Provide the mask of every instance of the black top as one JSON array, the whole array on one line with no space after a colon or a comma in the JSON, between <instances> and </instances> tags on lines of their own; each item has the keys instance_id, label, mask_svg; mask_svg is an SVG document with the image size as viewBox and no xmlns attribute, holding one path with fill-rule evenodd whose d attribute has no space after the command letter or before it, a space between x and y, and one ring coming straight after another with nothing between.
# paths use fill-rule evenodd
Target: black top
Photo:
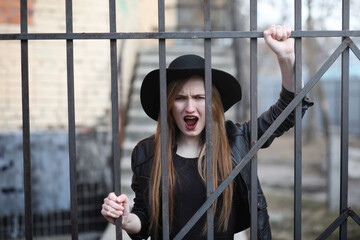
<instances>
[{"instance_id":1,"label":"black top","mask_svg":"<svg viewBox=\"0 0 360 240\"><path fill-rule=\"evenodd\" d=\"M206 199L206 186L198 173L197 164L197 158L186 158L176 155L173 160L175 169L177 174L175 189L175 199L173 220L171 232L171 239L175 237L176 235L204 203ZM204 229L206 221L206 215L205 213L187 234L184 239L191 240L198 240L207 239ZM233 229L233 221L230 220L229 226L229 231L226 233L222 233L216 232L216 226L215 229L215 239L233 239L233 234L230 229Z\"/></svg>"}]
</instances>

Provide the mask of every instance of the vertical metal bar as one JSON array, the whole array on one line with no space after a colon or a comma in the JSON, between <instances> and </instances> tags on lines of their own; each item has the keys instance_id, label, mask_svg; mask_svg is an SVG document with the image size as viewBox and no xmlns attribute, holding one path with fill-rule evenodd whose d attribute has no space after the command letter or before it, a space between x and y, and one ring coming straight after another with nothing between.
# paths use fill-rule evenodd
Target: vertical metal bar
<instances>
[{"instance_id":1,"label":"vertical metal bar","mask_svg":"<svg viewBox=\"0 0 360 240\"><path fill-rule=\"evenodd\" d=\"M32 203L31 188L31 166L30 143L30 122L29 89L29 85L28 46L28 40L21 40L21 63L22 85L22 110L23 132L23 159L24 179L25 219L25 236L27 240L33 239L33 229L32 212L32 208L31 201ZM28 33L27 6L27 0L20 0L21 28L21 33Z\"/></svg>"},{"instance_id":2,"label":"vertical metal bar","mask_svg":"<svg viewBox=\"0 0 360 240\"><path fill-rule=\"evenodd\" d=\"M294 140L294 158L295 162L294 171L294 240L301 240L301 205L302 193L301 189L302 185L302 124L301 120L302 116L302 104L300 103L295 110L295 117ZM296 38L295 41L295 94L297 95L300 91L302 87L302 38ZM301 0L295 0L295 30L302 30Z\"/></svg>"},{"instance_id":3,"label":"vertical metal bar","mask_svg":"<svg viewBox=\"0 0 360 240\"><path fill-rule=\"evenodd\" d=\"M258 86L257 77L257 51L258 53L257 44L257 38L251 38L250 41L250 104L251 126L251 147L255 144L257 140L257 90ZM257 236L258 226L257 221L258 223L258 203L257 188L258 190L257 181L257 154L255 154L251 161L251 205L251 224L250 239L254 240L259 238ZM257 31L257 0L251 0L250 5L250 31Z\"/></svg>"},{"instance_id":4,"label":"vertical metal bar","mask_svg":"<svg viewBox=\"0 0 360 240\"><path fill-rule=\"evenodd\" d=\"M341 173L340 186L340 214L347 208L348 202L348 151L349 129L349 64L349 47L343 51L342 56L342 70L341 93L341 145L340 149L341 153L341 165L340 169ZM349 30L350 6L349 0L342 0L342 30ZM340 226L339 237L343 240L347 239L347 218ZM345 39L343 37L343 42Z\"/></svg>"},{"instance_id":5,"label":"vertical metal bar","mask_svg":"<svg viewBox=\"0 0 360 240\"><path fill-rule=\"evenodd\" d=\"M207 198L209 198L213 191L213 165L212 142L212 82L211 59L211 39L204 39L204 45L205 67L205 93L206 99L205 98L206 127L206 165L207 169L206 180ZM214 205L207 210L207 239L210 240L214 239ZM204 0L204 31L211 31L211 22L210 3L208 0Z\"/></svg>"},{"instance_id":6,"label":"vertical metal bar","mask_svg":"<svg viewBox=\"0 0 360 240\"><path fill-rule=\"evenodd\" d=\"M120 155L120 151L119 114L118 80L117 67L117 39L110 39L110 54L111 76L111 95L112 117L112 139L113 147L112 145L113 155L113 177L114 175L113 183L114 191L117 196L121 194L121 176ZM109 25L111 34L116 32L116 4L115 0L109 0ZM116 239L118 240L122 239L122 218L118 218L115 222L116 226Z\"/></svg>"},{"instance_id":7,"label":"vertical metal bar","mask_svg":"<svg viewBox=\"0 0 360 240\"><path fill-rule=\"evenodd\" d=\"M167 89L166 78L166 44L165 39L159 39L159 50L160 90L160 102L161 140L161 149L162 189L162 216L163 238L164 240L169 239L169 202L168 179L168 165L167 132L167 94L166 87ZM165 11L164 0L158 0L158 24L159 32L165 32Z\"/></svg>"},{"instance_id":8,"label":"vertical metal bar","mask_svg":"<svg viewBox=\"0 0 360 240\"><path fill-rule=\"evenodd\" d=\"M69 39L66 40L67 50L67 76L68 110L68 129L69 151L70 191L71 213L71 224L72 240L78 240L78 227L77 204L77 179L76 156L76 146L75 123L75 110L74 87L74 71L73 48L73 40ZM66 33L73 33L72 8L72 0L66 0Z\"/></svg>"},{"instance_id":9,"label":"vertical metal bar","mask_svg":"<svg viewBox=\"0 0 360 240\"><path fill-rule=\"evenodd\" d=\"M234 58L236 73L236 77L243 89L247 89L248 81L245 72L246 72L245 67L245 55L243 52L245 44L244 43L245 39L237 38L233 38L233 44ZM241 31L244 20L243 22L244 17L239 14L240 4L241 6L240 0L233 0L230 7L232 23L233 27L233 31ZM243 122L247 114L247 110L249 106L249 102L248 98L249 94L248 91L242 91L242 98L241 103L236 109L235 122Z\"/></svg>"}]
</instances>

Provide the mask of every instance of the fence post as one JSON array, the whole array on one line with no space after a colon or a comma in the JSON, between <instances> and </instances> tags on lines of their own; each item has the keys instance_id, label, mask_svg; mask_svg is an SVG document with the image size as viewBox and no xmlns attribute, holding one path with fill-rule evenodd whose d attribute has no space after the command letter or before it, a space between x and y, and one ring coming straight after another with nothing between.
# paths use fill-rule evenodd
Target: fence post
<instances>
[{"instance_id":1,"label":"fence post","mask_svg":"<svg viewBox=\"0 0 360 240\"><path fill-rule=\"evenodd\" d=\"M327 169L327 173L328 177L327 181L327 185L328 194L327 192L328 200L328 206L330 210L335 211L339 209L340 200L339 196L340 188L340 158L339 160L340 154L340 128L333 126L330 130L330 154L329 159L327 159L328 164Z\"/></svg>"}]
</instances>

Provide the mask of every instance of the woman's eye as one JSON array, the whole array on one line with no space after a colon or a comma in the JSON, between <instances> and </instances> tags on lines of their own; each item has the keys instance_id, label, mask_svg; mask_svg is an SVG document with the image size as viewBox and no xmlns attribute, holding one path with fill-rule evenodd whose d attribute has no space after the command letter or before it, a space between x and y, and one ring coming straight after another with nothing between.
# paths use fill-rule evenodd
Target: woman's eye
<instances>
[{"instance_id":1,"label":"woman's eye","mask_svg":"<svg viewBox=\"0 0 360 240\"><path fill-rule=\"evenodd\" d=\"M177 100L182 100L186 98L183 96L178 96L174 99Z\"/></svg>"},{"instance_id":2,"label":"woman's eye","mask_svg":"<svg viewBox=\"0 0 360 240\"><path fill-rule=\"evenodd\" d=\"M194 98L197 99L205 99L205 96L199 95L198 95Z\"/></svg>"}]
</instances>

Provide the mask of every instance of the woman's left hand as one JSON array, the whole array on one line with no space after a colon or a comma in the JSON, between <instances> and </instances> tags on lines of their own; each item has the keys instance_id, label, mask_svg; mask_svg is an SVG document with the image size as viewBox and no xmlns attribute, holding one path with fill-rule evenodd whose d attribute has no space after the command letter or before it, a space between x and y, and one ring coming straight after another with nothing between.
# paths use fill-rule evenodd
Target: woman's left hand
<instances>
[{"instance_id":1,"label":"woman's left hand","mask_svg":"<svg viewBox=\"0 0 360 240\"><path fill-rule=\"evenodd\" d=\"M295 56L294 55L294 39L290 38L291 32L291 27L287 26L273 25L271 25L268 29L263 32L265 41L267 44L277 56L279 60L279 61L284 60L294 60Z\"/></svg>"}]
</instances>

